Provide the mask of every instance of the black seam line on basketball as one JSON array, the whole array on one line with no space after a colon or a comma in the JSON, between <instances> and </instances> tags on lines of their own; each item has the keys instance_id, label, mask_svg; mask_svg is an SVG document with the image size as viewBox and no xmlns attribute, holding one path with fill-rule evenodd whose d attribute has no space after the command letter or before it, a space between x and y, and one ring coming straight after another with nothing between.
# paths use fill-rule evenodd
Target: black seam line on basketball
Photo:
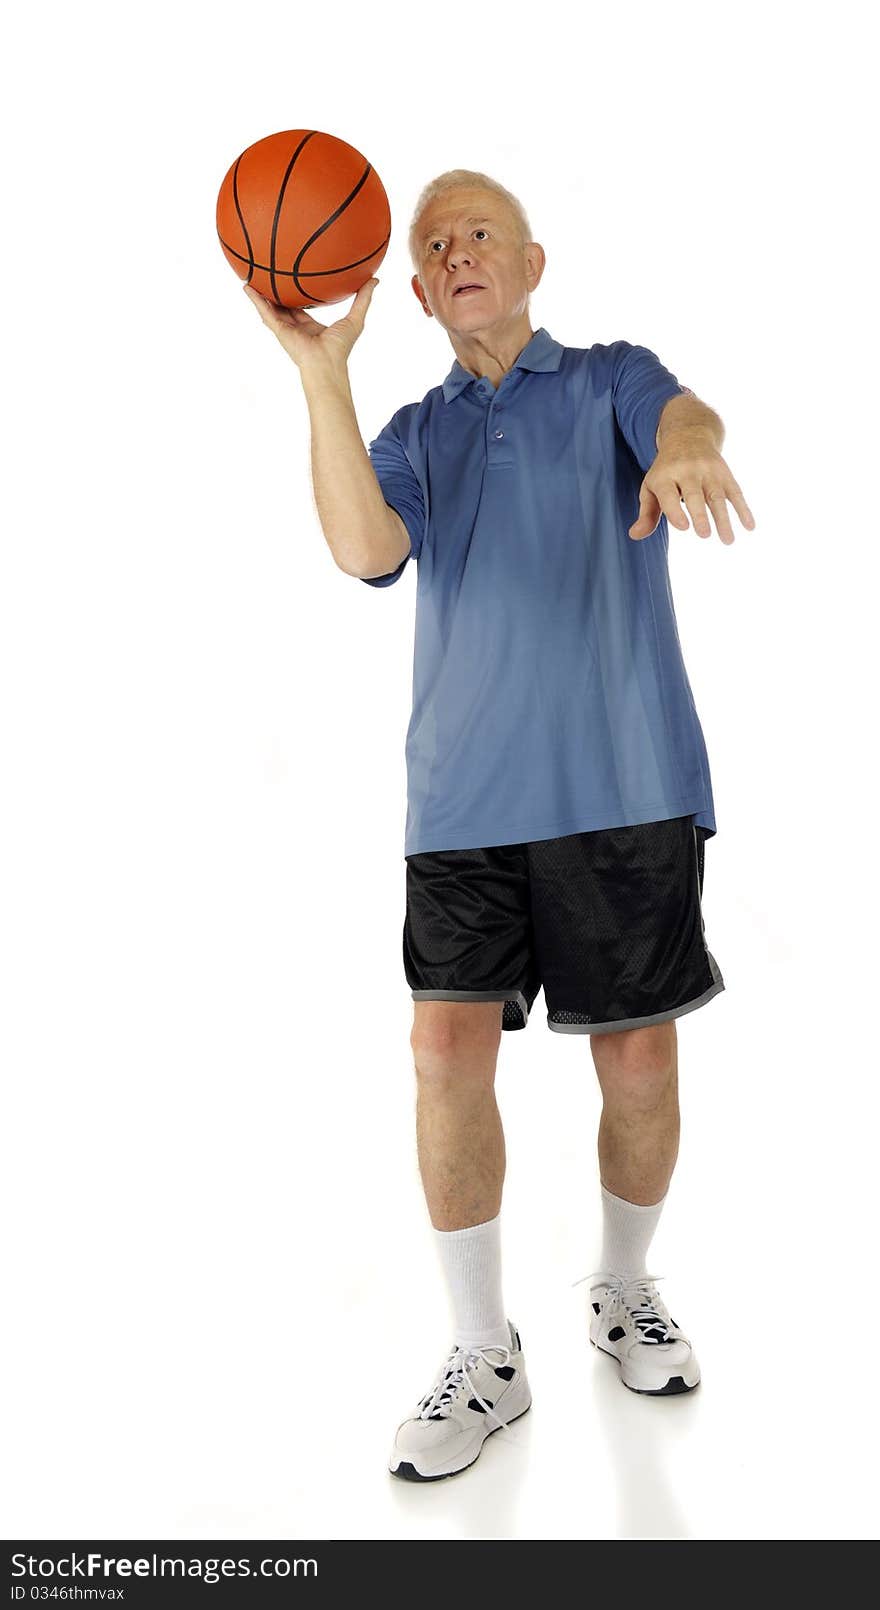
<instances>
[{"instance_id":1,"label":"black seam line on basketball","mask_svg":"<svg viewBox=\"0 0 880 1610\"><path fill-rule=\"evenodd\" d=\"M294 280L300 290L304 288L298 285L298 277L299 265L303 257L312 245L336 220L351 204L365 183L372 170L371 164L367 163L364 172L354 188L334 212L330 215L304 244L301 249L293 268Z\"/></svg>"},{"instance_id":2,"label":"black seam line on basketball","mask_svg":"<svg viewBox=\"0 0 880 1610\"><path fill-rule=\"evenodd\" d=\"M238 170L241 160L241 155L236 162L233 174L233 195L236 209L248 249L248 259L242 259L249 261L249 269L246 283L250 284L254 268L253 249L239 201L237 183Z\"/></svg>"},{"instance_id":3,"label":"black seam line on basketball","mask_svg":"<svg viewBox=\"0 0 880 1610\"><path fill-rule=\"evenodd\" d=\"M273 295L277 298L277 286L275 280L275 253L276 241L281 209L286 188L290 175L301 152L317 131L308 131L292 155L282 180L276 204L271 236L270 257L270 273Z\"/></svg>"},{"instance_id":4,"label":"black seam line on basketball","mask_svg":"<svg viewBox=\"0 0 880 1610\"><path fill-rule=\"evenodd\" d=\"M305 289L299 282L299 264L310 247L335 221L349 206L365 183L372 169L368 162L360 179L352 191L303 245L291 271L294 284L301 293L305 293ZM279 300L276 279L276 242L282 204L288 181L301 152L317 131L309 131L299 145L290 160L281 185L276 205L271 238L270 261L270 272L273 295Z\"/></svg>"},{"instance_id":5,"label":"black seam line on basketball","mask_svg":"<svg viewBox=\"0 0 880 1610\"><path fill-rule=\"evenodd\" d=\"M390 232L381 243L364 257L354 262L339 265L331 269L320 271L301 271L276 269L276 275L287 277L297 273L298 279L304 279L308 277L326 277L345 272L353 268L359 267L368 262L387 246L390 236ZM268 266L255 262L252 256L249 258L238 252L225 241L218 231L218 238L224 249L240 261L249 263L251 269L256 268L268 273Z\"/></svg>"}]
</instances>

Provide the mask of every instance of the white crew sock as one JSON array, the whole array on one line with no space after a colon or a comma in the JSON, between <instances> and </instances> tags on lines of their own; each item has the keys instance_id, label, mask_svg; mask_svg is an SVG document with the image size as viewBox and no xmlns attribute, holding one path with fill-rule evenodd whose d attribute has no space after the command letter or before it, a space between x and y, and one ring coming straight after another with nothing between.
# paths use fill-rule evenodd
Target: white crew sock
<instances>
[{"instance_id":1,"label":"white crew sock","mask_svg":"<svg viewBox=\"0 0 880 1610\"><path fill-rule=\"evenodd\" d=\"M634 1204L611 1193L601 1186L603 1221L602 1254L597 1271L635 1278L647 1275L646 1255L655 1231L666 1197L652 1205Z\"/></svg>"},{"instance_id":2,"label":"white crew sock","mask_svg":"<svg viewBox=\"0 0 880 1610\"><path fill-rule=\"evenodd\" d=\"M510 1346L510 1337L501 1288L500 1214L485 1223L453 1231L433 1230L452 1303L456 1345L469 1347Z\"/></svg>"}]
</instances>

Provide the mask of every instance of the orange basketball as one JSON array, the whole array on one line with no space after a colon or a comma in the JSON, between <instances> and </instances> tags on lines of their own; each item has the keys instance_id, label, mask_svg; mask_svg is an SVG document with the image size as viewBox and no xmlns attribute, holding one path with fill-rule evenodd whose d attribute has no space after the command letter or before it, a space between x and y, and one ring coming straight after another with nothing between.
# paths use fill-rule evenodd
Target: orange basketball
<instances>
[{"instance_id":1,"label":"orange basketball","mask_svg":"<svg viewBox=\"0 0 880 1610\"><path fill-rule=\"evenodd\" d=\"M290 130L269 135L246 148L227 171L217 197L216 226L223 253L239 277L277 305L296 308L337 303L356 293L381 265L390 239L391 218L387 195L380 178L364 156L345 141L317 130Z\"/></svg>"}]
</instances>

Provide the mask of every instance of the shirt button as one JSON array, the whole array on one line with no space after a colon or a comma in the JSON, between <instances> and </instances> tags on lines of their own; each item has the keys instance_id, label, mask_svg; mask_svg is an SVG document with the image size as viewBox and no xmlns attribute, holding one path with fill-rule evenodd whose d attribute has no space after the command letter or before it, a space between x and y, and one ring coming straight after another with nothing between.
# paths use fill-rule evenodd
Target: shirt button
<instances>
[{"instance_id":1,"label":"shirt button","mask_svg":"<svg viewBox=\"0 0 880 1610\"><path fill-rule=\"evenodd\" d=\"M502 439L504 434L503 430L497 429L494 433L496 439Z\"/></svg>"}]
</instances>

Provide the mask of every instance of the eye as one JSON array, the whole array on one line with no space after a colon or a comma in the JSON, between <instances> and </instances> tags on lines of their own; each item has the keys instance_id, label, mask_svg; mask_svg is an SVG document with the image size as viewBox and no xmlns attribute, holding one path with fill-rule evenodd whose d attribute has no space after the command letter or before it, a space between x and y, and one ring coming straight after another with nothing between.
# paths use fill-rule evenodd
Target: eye
<instances>
[{"instance_id":1,"label":"eye","mask_svg":"<svg viewBox=\"0 0 880 1610\"><path fill-rule=\"evenodd\" d=\"M478 233L483 234L487 234L486 230L479 225L472 233L476 234ZM433 246L441 242L435 240L429 244L429 252L433 254Z\"/></svg>"}]
</instances>

